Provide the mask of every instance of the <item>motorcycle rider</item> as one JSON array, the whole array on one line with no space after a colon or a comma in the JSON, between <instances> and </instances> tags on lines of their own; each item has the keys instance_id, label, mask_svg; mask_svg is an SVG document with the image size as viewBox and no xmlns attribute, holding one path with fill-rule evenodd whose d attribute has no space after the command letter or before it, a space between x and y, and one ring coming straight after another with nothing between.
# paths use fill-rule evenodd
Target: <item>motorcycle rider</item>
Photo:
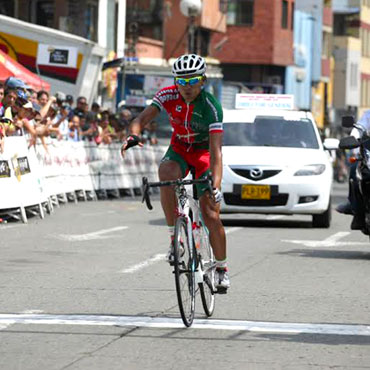
<instances>
[{"instance_id":1,"label":"motorcycle rider","mask_svg":"<svg viewBox=\"0 0 370 370\"><path fill-rule=\"evenodd\" d=\"M349 177L349 190L348 199L346 203L342 203L337 206L336 210L341 213L346 214L351 214L354 216L351 225L351 230L360 230L365 231L365 211L359 187L359 183L356 175L356 171L358 166L359 161L357 161L351 165ZM366 110L362 116L354 125L350 135L357 139L361 139L365 133L370 134L370 110Z\"/></svg>"}]
</instances>

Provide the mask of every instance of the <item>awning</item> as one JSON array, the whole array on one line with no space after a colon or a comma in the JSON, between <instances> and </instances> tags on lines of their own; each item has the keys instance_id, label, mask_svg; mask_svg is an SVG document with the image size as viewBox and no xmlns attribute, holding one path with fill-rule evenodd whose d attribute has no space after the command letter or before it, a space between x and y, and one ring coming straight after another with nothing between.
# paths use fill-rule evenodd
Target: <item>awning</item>
<instances>
[{"instance_id":1,"label":"awning","mask_svg":"<svg viewBox=\"0 0 370 370\"><path fill-rule=\"evenodd\" d=\"M36 91L43 90L50 91L50 84L40 78L35 74L13 59L8 55L1 50L0 51L0 81L4 82L7 78L11 77L15 77L20 79Z\"/></svg>"}]
</instances>

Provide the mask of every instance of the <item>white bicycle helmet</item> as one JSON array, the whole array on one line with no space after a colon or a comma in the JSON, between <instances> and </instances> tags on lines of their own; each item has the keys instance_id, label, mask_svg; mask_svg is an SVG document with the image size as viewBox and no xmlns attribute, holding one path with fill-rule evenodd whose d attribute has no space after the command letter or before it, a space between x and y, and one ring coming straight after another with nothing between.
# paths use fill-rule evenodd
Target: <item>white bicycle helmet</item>
<instances>
[{"instance_id":1,"label":"white bicycle helmet","mask_svg":"<svg viewBox=\"0 0 370 370\"><path fill-rule=\"evenodd\" d=\"M187 75L203 75L206 70L206 63L203 57L195 54L186 54L179 57L174 63L172 69L172 73L174 77L179 77Z\"/></svg>"}]
</instances>

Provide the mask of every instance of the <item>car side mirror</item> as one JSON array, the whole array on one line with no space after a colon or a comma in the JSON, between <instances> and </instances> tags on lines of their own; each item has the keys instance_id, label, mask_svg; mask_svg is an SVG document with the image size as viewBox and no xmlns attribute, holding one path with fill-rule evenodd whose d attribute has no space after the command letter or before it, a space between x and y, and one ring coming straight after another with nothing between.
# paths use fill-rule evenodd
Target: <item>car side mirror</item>
<instances>
[{"instance_id":1,"label":"car side mirror","mask_svg":"<svg viewBox=\"0 0 370 370\"><path fill-rule=\"evenodd\" d=\"M353 136L349 136L341 139L339 143L339 148L342 149L354 149L359 147L360 145L359 141L354 137Z\"/></svg>"},{"instance_id":2,"label":"car side mirror","mask_svg":"<svg viewBox=\"0 0 370 370\"><path fill-rule=\"evenodd\" d=\"M339 139L333 138L326 138L323 143L324 149L329 150L337 150L339 146Z\"/></svg>"},{"instance_id":3,"label":"car side mirror","mask_svg":"<svg viewBox=\"0 0 370 370\"><path fill-rule=\"evenodd\" d=\"M354 116L344 116L342 117L342 121L341 123L342 127L347 128L352 128L355 122L354 118L352 117Z\"/></svg>"}]
</instances>

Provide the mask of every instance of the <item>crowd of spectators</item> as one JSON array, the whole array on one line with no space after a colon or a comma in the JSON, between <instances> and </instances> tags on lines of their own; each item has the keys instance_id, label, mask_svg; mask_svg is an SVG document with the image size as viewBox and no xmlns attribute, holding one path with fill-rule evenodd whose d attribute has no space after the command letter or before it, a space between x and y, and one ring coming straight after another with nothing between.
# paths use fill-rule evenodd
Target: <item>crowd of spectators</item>
<instances>
[{"instance_id":1,"label":"crowd of spectators","mask_svg":"<svg viewBox=\"0 0 370 370\"><path fill-rule=\"evenodd\" d=\"M93 102L89 108L87 100L84 96L79 96L76 100L73 96L58 92L54 96L43 90L35 91L18 78L11 77L6 80L4 84L0 84L0 154L4 149L4 141L6 136L17 136L26 135L30 147L35 144L39 139L47 151L46 136L59 140L76 141L87 141L94 142L98 145L105 145L114 142L121 142L125 139L130 121L134 118L130 110L122 107L115 112L101 107L97 102ZM156 132L156 122L152 123L142 131L142 140L152 145L157 144Z\"/></svg>"}]
</instances>

